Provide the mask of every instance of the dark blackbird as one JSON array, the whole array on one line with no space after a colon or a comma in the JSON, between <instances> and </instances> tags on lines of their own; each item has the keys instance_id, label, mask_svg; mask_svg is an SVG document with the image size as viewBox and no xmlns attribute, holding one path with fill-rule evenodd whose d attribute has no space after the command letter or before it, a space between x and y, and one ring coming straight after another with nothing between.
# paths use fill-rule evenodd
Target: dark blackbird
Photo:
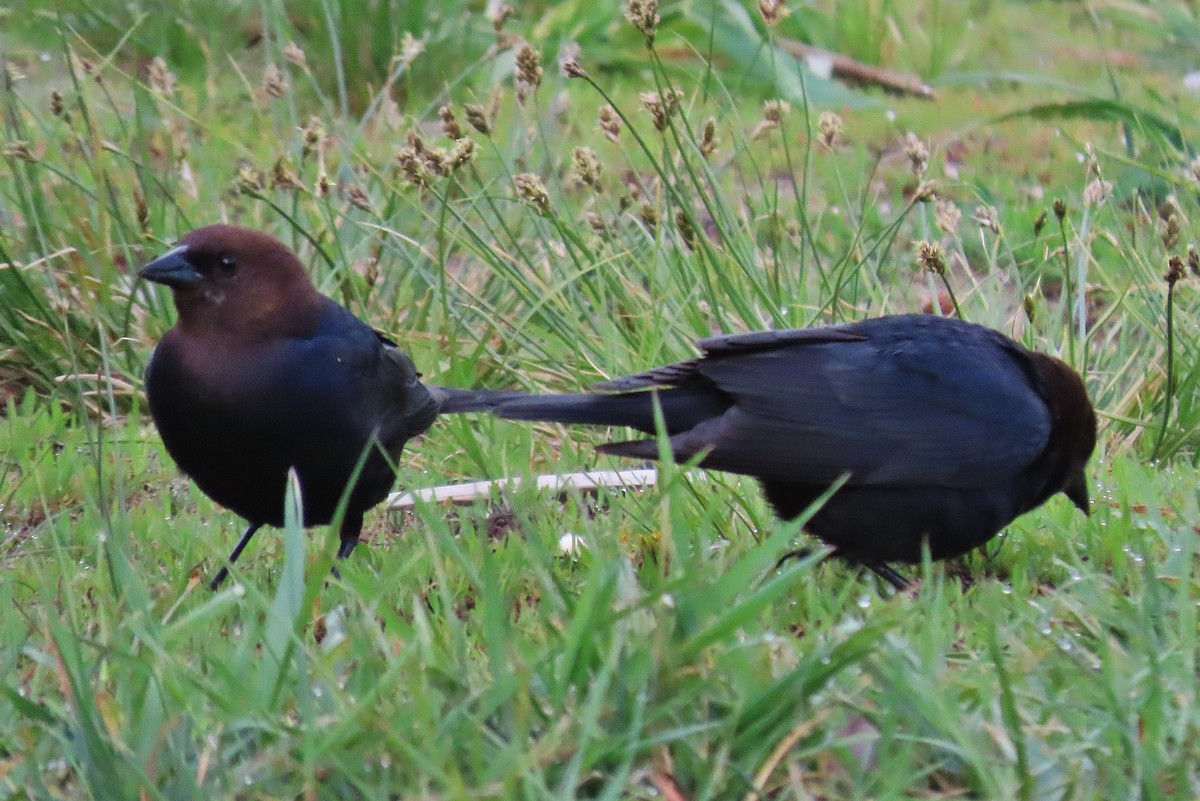
<instances>
[{"instance_id":1,"label":"dark blackbird","mask_svg":"<svg viewBox=\"0 0 1200 801\"><path fill-rule=\"evenodd\" d=\"M505 418L628 427L655 434L654 399L658 398L675 460L685 461L701 455L701 467L756 477L779 517L793 520L845 473L848 480L810 520L806 530L835 547L839 555L868 566L895 584L903 582L885 562L920 562L925 541L934 560L957 556L984 543L1015 518L1061 491L1085 514L1089 511L1085 466L1096 442L1096 418L1080 377L1060 360L1032 351L990 329L956 320L926 315L902 315L825 328L767 331L711 337L699 342L704 356L599 385L614 394L528 396L500 401L494 410ZM659 457L656 439L602 444L603 453L646 459Z\"/></svg>"},{"instance_id":2,"label":"dark blackbird","mask_svg":"<svg viewBox=\"0 0 1200 801\"><path fill-rule=\"evenodd\" d=\"M287 472L294 467L299 477L305 526L328 524L357 471L341 521L339 559L347 558L358 542L365 511L384 500L394 481L395 464L406 442L426 430L440 412L474 411L472 392L424 386L411 360L393 343L332 300L318 293L295 255L279 240L255 230L214 224L188 233L177 246L139 271L142 278L171 287L179 319L154 350L147 369L146 387L151 413L169 454L209 497L249 521L247 529L228 559L232 565L261 525L282 526ZM209 585L215 590L224 581L229 567L223 566Z\"/></svg>"}]
</instances>

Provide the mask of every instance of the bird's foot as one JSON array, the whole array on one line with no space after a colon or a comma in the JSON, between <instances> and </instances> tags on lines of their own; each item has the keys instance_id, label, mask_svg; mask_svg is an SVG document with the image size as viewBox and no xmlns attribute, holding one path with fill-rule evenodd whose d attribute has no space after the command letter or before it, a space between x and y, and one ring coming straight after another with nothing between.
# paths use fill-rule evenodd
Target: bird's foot
<instances>
[{"instance_id":1,"label":"bird's foot","mask_svg":"<svg viewBox=\"0 0 1200 801\"><path fill-rule=\"evenodd\" d=\"M902 592L910 588L910 583L894 569L885 563L881 562L875 562L873 563L863 563L866 567L893 586L897 592Z\"/></svg>"}]
</instances>

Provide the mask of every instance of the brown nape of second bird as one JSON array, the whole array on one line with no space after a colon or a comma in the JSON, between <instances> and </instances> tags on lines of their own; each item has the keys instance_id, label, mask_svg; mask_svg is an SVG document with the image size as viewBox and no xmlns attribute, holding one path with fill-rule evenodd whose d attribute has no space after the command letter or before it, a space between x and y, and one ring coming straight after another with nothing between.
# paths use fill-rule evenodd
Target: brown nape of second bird
<instances>
[{"instance_id":1,"label":"brown nape of second bird","mask_svg":"<svg viewBox=\"0 0 1200 801\"><path fill-rule=\"evenodd\" d=\"M153 351L147 370L146 388L151 414L169 454L209 497L247 520L248 526L227 561L233 564L261 525L281 526L288 469L298 472L305 526L329 524L346 493L337 558L347 558L358 542L365 511L384 500L393 483L395 465L406 442L428 429L439 413L481 410L497 395L424 386L411 360L393 343L316 290L296 256L279 240L252 229L216 224L187 233L175 248L143 268L138 275L171 288L179 319ZM209 585L218 589L229 571L224 565Z\"/></svg>"},{"instance_id":2,"label":"brown nape of second bird","mask_svg":"<svg viewBox=\"0 0 1200 801\"><path fill-rule=\"evenodd\" d=\"M847 475L846 483L808 521L805 529L836 548L838 555L869 567L899 588L905 583L887 562L920 562L925 545L934 560L954 557L985 543L1016 517L1062 492L1086 514L1089 504L1084 469L1096 442L1096 418L1080 377L1061 361L1029 350L993 330L956 320L926 315L900 315L817 329L768 331L713 337L700 342L702 357L602 384L607 393L529 396L500 401L494 411L505 418L633 428L654 435L656 398L675 460L699 459L699 466L758 478L773 509L784 519L796 519L834 482ZM645 439L601 445L601 452L642 459L658 458L658 441Z\"/></svg>"}]
</instances>

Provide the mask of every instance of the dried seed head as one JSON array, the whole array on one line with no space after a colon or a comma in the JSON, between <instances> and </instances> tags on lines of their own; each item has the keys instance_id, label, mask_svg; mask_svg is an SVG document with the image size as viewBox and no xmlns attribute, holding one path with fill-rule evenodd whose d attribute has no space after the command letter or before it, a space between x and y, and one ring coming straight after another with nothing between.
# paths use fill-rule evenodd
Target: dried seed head
<instances>
[{"instance_id":1,"label":"dried seed head","mask_svg":"<svg viewBox=\"0 0 1200 801\"><path fill-rule=\"evenodd\" d=\"M456 118L451 106L447 104L440 107L438 112L441 120L443 133L449 138L456 141L463 138L464 134Z\"/></svg>"},{"instance_id":2,"label":"dried seed head","mask_svg":"<svg viewBox=\"0 0 1200 801\"><path fill-rule=\"evenodd\" d=\"M253 196L259 196L266 185L265 177L262 172L253 167L249 162L244 161L239 164L239 168L233 182L233 188L236 193Z\"/></svg>"},{"instance_id":3,"label":"dried seed head","mask_svg":"<svg viewBox=\"0 0 1200 801\"><path fill-rule=\"evenodd\" d=\"M287 81L282 71L275 64L269 64L264 72L261 87L263 92L269 97L277 99L284 97L287 90Z\"/></svg>"},{"instance_id":4,"label":"dried seed head","mask_svg":"<svg viewBox=\"0 0 1200 801\"><path fill-rule=\"evenodd\" d=\"M442 148L434 148L426 150L422 153L428 172L434 176L443 177L449 175L452 168L450 154L448 151Z\"/></svg>"},{"instance_id":5,"label":"dried seed head","mask_svg":"<svg viewBox=\"0 0 1200 801\"><path fill-rule=\"evenodd\" d=\"M982 227L992 231L994 234L999 235L1002 233L1002 227L998 218L998 213L996 209L989 205L982 205L977 207L971 218Z\"/></svg>"},{"instance_id":6,"label":"dried seed head","mask_svg":"<svg viewBox=\"0 0 1200 801\"><path fill-rule=\"evenodd\" d=\"M655 128L660 131L665 130L671 118L677 110L684 95L682 90L672 88L663 93L657 92L647 92L639 94L643 106L650 114Z\"/></svg>"},{"instance_id":7,"label":"dried seed head","mask_svg":"<svg viewBox=\"0 0 1200 801\"><path fill-rule=\"evenodd\" d=\"M818 121L818 127L819 133L818 140L822 148L826 150L833 150L845 141L843 120L839 115L831 111L825 111L820 114Z\"/></svg>"},{"instance_id":8,"label":"dried seed head","mask_svg":"<svg viewBox=\"0 0 1200 801\"><path fill-rule=\"evenodd\" d=\"M1035 237L1039 236L1045 225L1048 217L1047 211L1043 210L1034 221L1033 230Z\"/></svg>"},{"instance_id":9,"label":"dried seed head","mask_svg":"<svg viewBox=\"0 0 1200 801\"><path fill-rule=\"evenodd\" d=\"M758 5L761 16L768 27L772 27L778 23L787 13L783 0L760 0Z\"/></svg>"},{"instance_id":10,"label":"dried seed head","mask_svg":"<svg viewBox=\"0 0 1200 801\"><path fill-rule=\"evenodd\" d=\"M517 79L534 87L541 85L541 56L529 42L521 42L521 48L517 50L516 64L517 68Z\"/></svg>"},{"instance_id":11,"label":"dried seed head","mask_svg":"<svg viewBox=\"0 0 1200 801\"><path fill-rule=\"evenodd\" d=\"M936 181L932 180L921 180L913 192L912 198L913 202L926 203L936 198L938 185Z\"/></svg>"},{"instance_id":12,"label":"dried seed head","mask_svg":"<svg viewBox=\"0 0 1200 801\"><path fill-rule=\"evenodd\" d=\"M566 43L560 47L558 59L560 67L566 77L571 78L588 78L587 74L580 65L578 60L581 50L580 45L576 42L572 41Z\"/></svg>"},{"instance_id":13,"label":"dried seed head","mask_svg":"<svg viewBox=\"0 0 1200 801\"><path fill-rule=\"evenodd\" d=\"M139 228L142 234L148 236L150 233L150 217L148 205L143 195L139 192L134 192L135 213Z\"/></svg>"},{"instance_id":14,"label":"dried seed head","mask_svg":"<svg viewBox=\"0 0 1200 801\"><path fill-rule=\"evenodd\" d=\"M647 46L653 45L657 28L660 22L657 0L629 0L625 5L622 10L627 20L645 36Z\"/></svg>"},{"instance_id":15,"label":"dried seed head","mask_svg":"<svg viewBox=\"0 0 1200 801\"><path fill-rule=\"evenodd\" d=\"M716 151L720 144L716 129L716 121L714 117L709 117L705 122L702 128L700 141L698 147L701 154L705 159L709 159Z\"/></svg>"},{"instance_id":16,"label":"dried seed head","mask_svg":"<svg viewBox=\"0 0 1200 801\"><path fill-rule=\"evenodd\" d=\"M750 132L749 136L750 140L757 140L762 138L772 131L780 127L782 119L790 110L790 104L781 100L768 100L763 103L763 117Z\"/></svg>"},{"instance_id":17,"label":"dried seed head","mask_svg":"<svg viewBox=\"0 0 1200 801\"><path fill-rule=\"evenodd\" d=\"M50 94L50 110L54 116L63 116L65 109L65 101L63 95L57 90L52 90Z\"/></svg>"},{"instance_id":18,"label":"dried seed head","mask_svg":"<svg viewBox=\"0 0 1200 801\"><path fill-rule=\"evenodd\" d=\"M155 57L150 62L148 68L148 83L152 92L165 99L172 97L175 91L176 83L176 75L170 71L165 60L160 57Z\"/></svg>"},{"instance_id":19,"label":"dried seed head","mask_svg":"<svg viewBox=\"0 0 1200 801\"><path fill-rule=\"evenodd\" d=\"M428 176L423 155L410 145L406 145L397 149L394 159L405 181L411 185L419 187L424 187L428 185Z\"/></svg>"},{"instance_id":20,"label":"dried seed head","mask_svg":"<svg viewBox=\"0 0 1200 801\"><path fill-rule=\"evenodd\" d=\"M364 280L369 287L374 287L380 278L379 260L376 256L368 257L363 273Z\"/></svg>"},{"instance_id":21,"label":"dried seed head","mask_svg":"<svg viewBox=\"0 0 1200 801\"><path fill-rule=\"evenodd\" d=\"M541 180L537 175L529 173L515 175L513 180L519 196L524 200L532 205L539 214L545 216L549 214L550 208L548 194Z\"/></svg>"},{"instance_id":22,"label":"dried seed head","mask_svg":"<svg viewBox=\"0 0 1200 801\"><path fill-rule=\"evenodd\" d=\"M1052 208L1057 220L1061 223L1064 219L1066 215L1067 209L1065 201L1058 197L1053 203Z\"/></svg>"},{"instance_id":23,"label":"dried seed head","mask_svg":"<svg viewBox=\"0 0 1200 801\"><path fill-rule=\"evenodd\" d=\"M489 55L494 55L504 51L511 50L523 41L518 35L506 30L501 30L496 32L496 41L488 50Z\"/></svg>"},{"instance_id":24,"label":"dried seed head","mask_svg":"<svg viewBox=\"0 0 1200 801\"><path fill-rule=\"evenodd\" d=\"M399 62L406 70L410 68L413 63L425 50L425 38L415 39L410 32L406 31L402 34L401 45L401 52L396 56L394 60Z\"/></svg>"},{"instance_id":25,"label":"dried seed head","mask_svg":"<svg viewBox=\"0 0 1200 801\"><path fill-rule=\"evenodd\" d=\"M607 224L599 214L590 211L584 213L583 218L587 225L597 234L604 236L608 234L609 228Z\"/></svg>"},{"instance_id":26,"label":"dried seed head","mask_svg":"<svg viewBox=\"0 0 1200 801\"><path fill-rule=\"evenodd\" d=\"M1183 259L1177 255L1171 255L1168 260L1168 268L1164 278L1167 282L1169 287L1173 287L1176 283L1184 278L1186 274Z\"/></svg>"},{"instance_id":27,"label":"dried seed head","mask_svg":"<svg viewBox=\"0 0 1200 801\"><path fill-rule=\"evenodd\" d=\"M101 82L101 77L94 62L87 58L80 55L72 49L69 54L69 59L75 72L80 73L94 78L97 83Z\"/></svg>"},{"instance_id":28,"label":"dried seed head","mask_svg":"<svg viewBox=\"0 0 1200 801\"><path fill-rule=\"evenodd\" d=\"M1095 178L1088 183L1083 192L1083 198L1085 206L1102 206L1108 199L1111 195L1113 186L1111 182L1106 181L1100 178Z\"/></svg>"},{"instance_id":29,"label":"dried seed head","mask_svg":"<svg viewBox=\"0 0 1200 801\"><path fill-rule=\"evenodd\" d=\"M1188 168L1188 171L1191 177L1195 182L1200 183L1200 156L1198 156L1192 160Z\"/></svg>"},{"instance_id":30,"label":"dried seed head","mask_svg":"<svg viewBox=\"0 0 1200 801\"><path fill-rule=\"evenodd\" d=\"M586 79L590 76L581 66L576 58L572 57L567 59L562 62L562 68L565 75L569 78L575 78Z\"/></svg>"},{"instance_id":31,"label":"dried seed head","mask_svg":"<svg viewBox=\"0 0 1200 801\"><path fill-rule=\"evenodd\" d=\"M1187 263L1189 268L1193 275L1200 277L1200 254L1199 256L1196 249L1193 245L1189 244L1187 251Z\"/></svg>"},{"instance_id":32,"label":"dried seed head","mask_svg":"<svg viewBox=\"0 0 1200 801\"><path fill-rule=\"evenodd\" d=\"M916 259L918 267L927 272L939 275L945 275L945 254L939 243L922 240L917 243L916 252Z\"/></svg>"},{"instance_id":33,"label":"dried seed head","mask_svg":"<svg viewBox=\"0 0 1200 801\"><path fill-rule=\"evenodd\" d=\"M476 153L476 143L468 137L464 136L456 141L449 154L450 171L456 171L474 160Z\"/></svg>"},{"instance_id":34,"label":"dried seed head","mask_svg":"<svg viewBox=\"0 0 1200 801\"><path fill-rule=\"evenodd\" d=\"M581 182L599 192L602 188L600 181L602 174L602 166L594 150L586 147L576 147L573 151L573 164L575 172Z\"/></svg>"},{"instance_id":35,"label":"dried seed head","mask_svg":"<svg viewBox=\"0 0 1200 801\"><path fill-rule=\"evenodd\" d=\"M427 152L428 148L422 136L415 130L409 130L406 135L406 143L415 150L420 156L424 157L425 153Z\"/></svg>"},{"instance_id":36,"label":"dried seed head","mask_svg":"<svg viewBox=\"0 0 1200 801\"><path fill-rule=\"evenodd\" d=\"M961 210L951 201L942 199L937 201L935 208L935 217L937 225L943 232L952 236L956 235L961 218Z\"/></svg>"},{"instance_id":37,"label":"dried seed head","mask_svg":"<svg viewBox=\"0 0 1200 801\"><path fill-rule=\"evenodd\" d=\"M690 215L681 208L676 212L675 219L675 224L682 240L690 252L695 250L697 237L696 230Z\"/></svg>"},{"instance_id":38,"label":"dried seed head","mask_svg":"<svg viewBox=\"0 0 1200 801\"><path fill-rule=\"evenodd\" d=\"M643 224L652 235L656 232L660 220L660 216L656 207L649 203L643 203L639 209L639 218Z\"/></svg>"},{"instance_id":39,"label":"dried seed head","mask_svg":"<svg viewBox=\"0 0 1200 801\"><path fill-rule=\"evenodd\" d=\"M6 157L29 163L35 163L39 160L29 143L24 140L12 140L0 149L0 153Z\"/></svg>"},{"instance_id":40,"label":"dried seed head","mask_svg":"<svg viewBox=\"0 0 1200 801\"><path fill-rule=\"evenodd\" d=\"M464 111L468 123L480 133L486 135L491 135L493 121L488 112L488 108L482 105L476 104L464 104Z\"/></svg>"},{"instance_id":41,"label":"dried seed head","mask_svg":"<svg viewBox=\"0 0 1200 801\"><path fill-rule=\"evenodd\" d=\"M293 41L289 41L283 51L285 58L291 63L307 71L307 64L305 51L301 48Z\"/></svg>"},{"instance_id":42,"label":"dried seed head","mask_svg":"<svg viewBox=\"0 0 1200 801\"><path fill-rule=\"evenodd\" d=\"M322 150L327 137L327 132L321 119L315 115L311 115L307 123L302 129L302 157L307 157Z\"/></svg>"},{"instance_id":43,"label":"dried seed head","mask_svg":"<svg viewBox=\"0 0 1200 801\"><path fill-rule=\"evenodd\" d=\"M539 86L543 75L540 56L528 42L523 42L516 55L515 63L516 67L517 98L519 103L523 103L526 97Z\"/></svg>"},{"instance_id":44,"label":"dried seed head","mask_svg":"<svg viewBox=\"0 0 1200 801\"><path fill-rule=\"evenodd\" d=\"M599 109L598 122L599 127L611 141L618 142L620 134L621 122L619 117L614 108L610 105L606 104Z\"/></svg>"},{"instance_id":45,"label":"dried seed head","mask_svg":"<svg viewBox=\"0 0 1200 801\"><path fill-rule=\"evenodd\" d=\"M782 120L786 116L790 113L791 108L789 103L785 100L773 99L764 102L762 108L764 121L770 122L778 125Z\"/></svg>"},{"instance_id":46,"label":"dried seed head","mask_svg":"<svg viewBox=\"0 0 1200 801\"><path fill-rule=\"evenodd\" d=\"M271 189L293 190L303 190L304 187L292 166L284 157L280 157L272 167L271 184Z\"/></svg>"},{"instance_id":47,"label":"dried seed head","mask_svg":"<svg viewBox=\"0 0 1200 801\"><path fill-rule=\"evenodd\" d=\"M369 197L365 191L356 185L350 185L347 190L347 200L355 207L369 213L373 213L373 209Z\"/></svg>"},{"instance_id":48,"label":"dried seed head","mask_svg":"<svg viewBox=\"0 0 1200 801\"><path fill-rule=\"evenodd\" d=\"M630 197L634 200L641 198L642 192L638 175L632 170L627 170L621 175L621 180L628 192Z\"/></svg>"},{"instance_id":49,"label":"dried seed head","mask_svg":"<svg viewBox=\"0 0 1200 801\"><path fill-rule=\"evenodd\" d=\"M499 33L513 15L513 8L509 4L492 0L488 5L485 14L486 18L490 21L495 32Z\"/></svg>"},{"instance_id":50,"label":"dried seed head","mask_svg":"<svg viewBox=\"0 0 1200 801\"><path fill-rule=\"evenodd\" d=\"M1085 162L1087 170L1087 175L1098 179L1102 177L1099 163L1093 145L1089 142L1085 144Z\"/></svg>"},{"instance_id":51,"label":"dried seed head","mask_svg":"<svg viewBox=\"0 0 1200 801\"><path fill-rule=\"evenodd\" d=\"M1175 249L1179 243L1182 231L1182 224L1181 217L1172 207L1168 206L1165 215L1159 219L1159 231L1164 249L1169 252Z\"/></svg>"},{"instance_id":52,"label":"dried seed head","mask_svg":"<svg viewBox=\"0 0 1200 801\"><path fill-rule=\"evenodd\" d=\"M318 177L317 183L315 189L316 197L325 198L330 194L332 188L327 175L323 171Z\"/></svg>"},{"instance_id":53,"label":"dried seed head","mask_svg":"<svg viewBox=\"0 0 1200 801\"><path fill-rule=\"evenodd\" d=\"M914 132L908 132L905 137L905 152L910 162L910 167L914 175L919 178L923 177L927 167L930 154L928 148Z\"/></svg>"}]
</instances>

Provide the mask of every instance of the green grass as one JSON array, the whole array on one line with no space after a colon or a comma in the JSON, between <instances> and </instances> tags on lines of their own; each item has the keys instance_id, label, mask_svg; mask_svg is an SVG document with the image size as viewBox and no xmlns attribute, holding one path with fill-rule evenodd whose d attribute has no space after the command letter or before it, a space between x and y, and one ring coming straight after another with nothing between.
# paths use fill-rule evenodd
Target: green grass
<instances>
[{"instance_id":1,"label":"green grass","mask_svg":"<svg viewBox=\"0 0 1200 801\"><path fill-rule=\"evenodd\" d=\"M910 16L883 2L815 3L768 31L751 3L664 4L655 46L604 4L536 4L506 24L541 53L544 77L522 106L514 100L512 50L490 51L496 35L477 5L311 2L280 4L77 4L61 12L0 10L0 53L15 80L0 87L0 452L0 798L661 798L1182 798L1200 796L1197 648L1200 403L1196 275L1176 285L1168 340L1164 275L1170 255L1186 259L1199 209L1191 166L1199 121L1179 86L1179 52L1194 50L1190 12L1164 2L1089 11L1068 3L925 3ZM752 482L665 468L659 490L594 498L521 492L458 509L424 506L403 520L378 511L368 519L369 543L330 581L333 533L290 526L260 535L221 594L205 588L241 527L176 473L142 407L141 374L152 343L174 319L166 293L133 282L133 271L188 229L220 218L273 231L295 247L323 290L399 340L432 382L564 390L691 355L690 341L714 331L825 323L921 309L943 292L965 318L997 327L1080 368L1102 419L1091 517L1058 497L964 561L916 567L920 590L902 595L839 563L773 565L804 536L773 518ZM592 454L600 434L463 417L444 420L406 451L398 483L406 487L623 464ZM852 90L797 69L778 42L793 37L926 78L940 93L936 104ZM395 160L415 131L426 148L452 148L438 116L447 104L476 147L474 161L415 187ZM676 87L686 94L665 130L657 131L638 94ZM942 277L916 269L917 242L938 242L949 265ZM598 191L576 178L574 149L590 147L602 167ZM819 144L819 114L841 112L846 142L830 151ZM755 139L765 99L792 100L781 126ZM465 104L485 106L501 88L489 135L467 125ZM563 78L555 54L573 39L588 80ZM597 129L597 111L611 101L623 123L616 142ZM927 167L913 167L902 137L911 129L931 150ZM545 206L521 196L515 177L531 173L546 187ZM924 180L960 214L911 199ZM175 74L173 92L151 77L155 55ZM410 63L399 56L406 31L426 46ZM286 78L276 98L262 87L269 64ZM701 144L711 116L721 145L707 158ZM558 548L565 533L587 542L574 556ZM1112 190L1095 204L1097 170Z\"/></svg>"}]
</instances>

